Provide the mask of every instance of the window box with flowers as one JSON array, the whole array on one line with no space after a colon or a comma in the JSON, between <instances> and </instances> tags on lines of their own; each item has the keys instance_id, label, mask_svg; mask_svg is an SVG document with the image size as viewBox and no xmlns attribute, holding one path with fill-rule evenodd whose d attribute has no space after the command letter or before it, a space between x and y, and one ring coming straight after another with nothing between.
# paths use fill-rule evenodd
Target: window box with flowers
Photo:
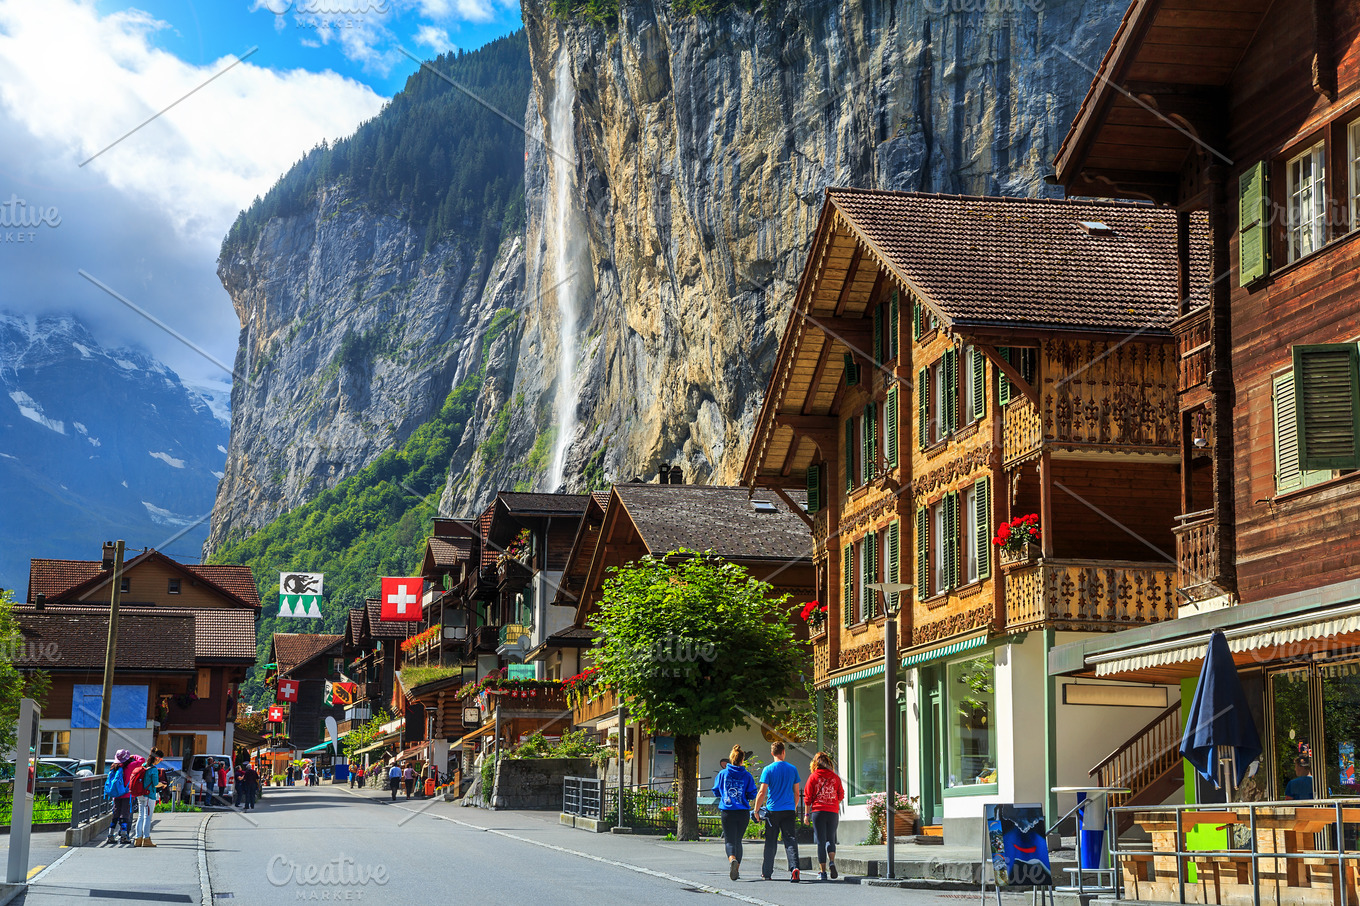
<instances>
[{"instance_id":1,"label":"window box with flowers","mask_svg":"<svg viewBox=\"0 0 1360 906\"><path fill-rule=\"evenodd\" d=\"M809 627L811 636L817 636L825 631L828 621L828 610L827 605L816 600L812 600L806 603L801 610L800 615Z\"/></svg>"},{"instance_id":2,"label":"window box with flowers","mask_svg":"<svg viewBox=\"0 0 1360 906\"><path fill-rule=\"evenodd\" d=\"M524 528L516 536L499 554L497 558L498 566L503 566L511 560L527 566L531 552L532 544L530 529Z\"/></svg>"},{"instance_id":3,"label":"window box with flowers","mask_svg":"<svg viewBox=\"0 0 1360 906\"><path fill-rule=\"evenodd\" d=\"M409 655L419 652L432 643L439 639L442 631L442 624L436 624L402 641L399 647L403 653Z\"/></svg>"},{"instance_id":4,"label":"window box with flowers","mask_svg":"<svg viewBox=\"0 0 1360 906\"><path fill-rule=\"evenodd\" d=\"M1027 514L999 524L992 543L999 548L1001 563L1003 567L1033 564L1039 558L1042 535L1037 514Z\"/></svg>"},{"instance_id":5,"label":"window box with flowers","mask_svg":"<svg viewBox=\"0 0 1360 906\"><path fill-rule=\"evenodd\" d=\"M573 708L592 700L605 690L597 681L597 669L592 667L562 681L561 685L566 695L568 705Z\"/></svg>"}]
</instances>

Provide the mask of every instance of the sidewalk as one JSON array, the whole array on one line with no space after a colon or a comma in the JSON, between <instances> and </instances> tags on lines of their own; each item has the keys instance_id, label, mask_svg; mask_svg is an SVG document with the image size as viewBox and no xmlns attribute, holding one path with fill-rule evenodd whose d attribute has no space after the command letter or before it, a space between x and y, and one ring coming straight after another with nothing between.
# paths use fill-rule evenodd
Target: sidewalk
<instances>
[{"instance_id":1,"label":"sidewalk","mask_svg":"<svg viewBox=\"0 0 1360 906\"><path fill-rule=\"evenodd\" d=\"M65 849L60 857L30 880L27 891L11 902L28 906L49 906L100 897L174 903L203 903L205 878L199 873L202 854L200 836L205 824L216 812L157 814L151 836L157 846L150 848L103 844L102 838L83 847ZM42 864L35 859L31 861L34 866Z\"/></svg>"}]
</instances>

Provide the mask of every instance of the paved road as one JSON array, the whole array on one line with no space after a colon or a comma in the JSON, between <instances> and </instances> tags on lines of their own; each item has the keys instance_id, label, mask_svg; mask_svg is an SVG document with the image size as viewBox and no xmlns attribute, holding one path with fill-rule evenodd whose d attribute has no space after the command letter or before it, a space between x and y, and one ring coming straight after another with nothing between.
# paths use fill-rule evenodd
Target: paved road
<instances>
[{"instance_id":1,"label":"paved road","mask_svg":"<svg viewBox=\"0 0 1360 906\"><path fill-rule=\"evenodd\" d=\"M87 847L75 850L36 879L26 896L15 902L36 906L76 902L205 903L226 904L264 904L313 901L399 904L443 901L588 906L626 902L641 904L696 904L727 901L794 905L908 903L914 906L955 906L976 899L976 893L945 894L864 887L852 880L791 884L782 870L773 882L756 881L758 851L749 852L743 881L730 882L720 844L683 844L648 838L590 834L557 825L555 814L487 812L440 801L390 802L375 792L356 793L333 787L271 789L260 810L176 816L156 828L156 850Z\"/></svg>"}]
</instances>

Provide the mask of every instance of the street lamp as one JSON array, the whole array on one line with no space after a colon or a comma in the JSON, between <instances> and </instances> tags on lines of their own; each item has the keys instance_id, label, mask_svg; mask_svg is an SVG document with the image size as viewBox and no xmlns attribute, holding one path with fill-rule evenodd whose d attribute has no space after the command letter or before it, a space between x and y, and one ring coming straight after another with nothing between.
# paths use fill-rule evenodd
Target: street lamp
<instances>
[{"instance_id":1,"label":"street lamp","mask_svg":"<svg viewBox=\"0 0 1360 906\"><path fill-rule=\"evenodd\" d=\"M892 582L865 583L865 587L880 593L886 618L884 624L884 669L886 733L885 738L885 798L884 831L886 847L886 867L888 879L893 879L895 872L894 808L895 802L894 780L897 759L896 746L897 702L896 698L897 618L900 609L901 595L914 589L914 585Z\"/></svg>"}]
</instances>

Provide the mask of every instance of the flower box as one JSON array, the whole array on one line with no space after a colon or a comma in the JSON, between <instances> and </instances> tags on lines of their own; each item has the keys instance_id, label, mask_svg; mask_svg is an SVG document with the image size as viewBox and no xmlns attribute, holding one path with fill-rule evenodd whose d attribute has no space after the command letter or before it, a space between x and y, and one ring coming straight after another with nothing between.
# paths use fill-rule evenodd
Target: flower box
<instances>
[{"instance_id":1,"label":"flower box","mask_svg":"<svg viewBox=\"0 0 1360 906\"><path fill-rule=\"evenodd\" d=\"M1000 561L1003 567L1010 567L1030 565L1038 561L1040 550L1039 545L1032 543L1026 543L1016 548L1003 547L1000 551Z\"/></svg>"}]
</instances>

